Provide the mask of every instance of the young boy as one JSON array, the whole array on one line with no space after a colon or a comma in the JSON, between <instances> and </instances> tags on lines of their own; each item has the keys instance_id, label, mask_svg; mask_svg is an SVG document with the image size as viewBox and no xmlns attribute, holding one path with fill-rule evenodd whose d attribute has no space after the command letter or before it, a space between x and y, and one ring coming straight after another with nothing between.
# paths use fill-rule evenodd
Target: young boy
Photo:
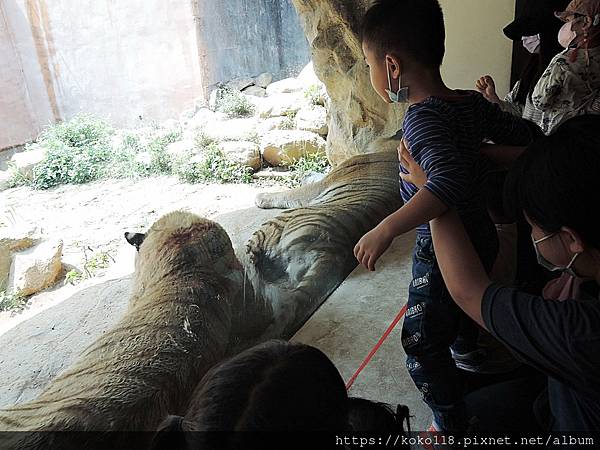
<instances>
[{"instance_id":1,"label":"young boy","mask_svg":"<svg viewBox=\"0 0 600 450\"><path fill-rule=\"evenodd\" d=\"M486 166L479 151L484 138L499 144L519 146L528 144L533 135L525 121L502 111L476 92L452 90L445 85L439 72L445 51L445 31L442 11L437 0L381 0L368 10L362 24L362 45L374 88L385 102L405 102L409 104L403 123L404 139L413 157L427 173L428 180L422 190L407 182L401 182L401 194L406 204L361 238L353 251L357 259L370 270L374 270L376 261L396 237L417 227L416 244L413 255L412 282L409 287L408 311L402 331L402 343L407 355L407 367L413 380L434 413L435 430L461 434L466 430L467 421L462 400L464 393L464 380L456 366L469 370L477 370L476 351L477 327L453 302L445 286L434 254L428 222L452 207L457 208L471 239L487 269L491 269L497 250L496 231L487 213L480 190Z\"/></svg>"}]
</instances>

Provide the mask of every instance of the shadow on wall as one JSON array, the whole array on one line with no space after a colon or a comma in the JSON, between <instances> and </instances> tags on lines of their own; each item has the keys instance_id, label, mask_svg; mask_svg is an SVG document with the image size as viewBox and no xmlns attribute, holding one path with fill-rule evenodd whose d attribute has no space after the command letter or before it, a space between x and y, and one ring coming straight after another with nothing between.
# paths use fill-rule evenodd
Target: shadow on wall
<instances>
[{"instance_id":1,"label":"shadow on wall","mask_svg":"<svg viewBox=\"0 0 600 450\"><path fill-rule=\"evenodd\" d=\"M276 80L297 74L310 60L310 53L308 43L301 26L297 13L290 0L231 0L227 2L216 2L212 0L195 0L195 17L197 29L200 62L204 75L203 80L204 88L239 77L254 76L264 72L271 72Z\"/></svg>"}]
</instances>

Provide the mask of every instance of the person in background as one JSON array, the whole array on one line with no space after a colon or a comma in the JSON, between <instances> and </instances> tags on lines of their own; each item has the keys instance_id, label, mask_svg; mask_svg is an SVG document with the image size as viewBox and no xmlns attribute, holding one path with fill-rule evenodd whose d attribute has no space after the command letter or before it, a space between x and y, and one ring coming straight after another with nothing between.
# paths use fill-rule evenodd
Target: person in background
<instances>
[{"instance_id":1,"label":"person in background","mask_svg":"<svg viewBox=\"0 0 600 450\"><path fill-rule=\"evenodd\" d=\"M562 25L561 21L555 17L554 12L565 8L569 0L543 0L539 1L527 0L523 14L505 27L503 31L506 37L514 41L519 41L530 55L517 81L510 92L503 100L498 97L494 79L490 75L482 76L476 83L476 88L488 101L498 104L503 110L530 121L541 127L542 121L541 111L535 107L532 101L532 94L540 78L552 60L562 49L557 39L558 33Z\"/></svg>"},{"instance_id":2,"label":"person in background","mask_svg":"<svg viewBox=\"0 0 600 450\"><path fill-rule=\"evenodd\" d=\"M581 115L593 112L596 98L600 90L600 0L573 0L563 12L557 13L557 17L565 22L558 35L560 45L566 49L552 60L538 82L532 95L532 101L535 107L541 111L542 116L540 125L544 133L548 135L555 131L560 125L569 119Z\"/></svg>"}]
</instances>

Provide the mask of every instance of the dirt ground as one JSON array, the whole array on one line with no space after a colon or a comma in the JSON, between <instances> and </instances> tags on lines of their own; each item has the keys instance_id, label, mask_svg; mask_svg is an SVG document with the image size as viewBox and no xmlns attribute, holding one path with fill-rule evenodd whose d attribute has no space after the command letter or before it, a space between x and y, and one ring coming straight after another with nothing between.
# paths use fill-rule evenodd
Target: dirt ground
<instances>
[{"instance_id":1,"label":"dirt ground","mask_svg":"<svg viewBox=\"0 0 600 450\"><path fill-rule=\"evenodd\" d=\"M59 303L81 290L107 280L122 277L132 272L135 250L124 240L124 231L143 231L163 214L175 210L186 210L210 219L221 214L252 207L257 193L287 189L273 181L266 184L186 184L173 177L157 177L137 180L110 180L81 185L68 185L45 191L37 191L27 187L14 188L0 193L0 225L25 229L35 228L46 238L62 240L65 271L75 268L84 272L85 261L100 253L108 254L108 267L95 270L93 276L74 285L61 281L54 287L32 297L24 311L19 313L0 312L0 334L42 311Z\"/></svg>"}]
</instances>

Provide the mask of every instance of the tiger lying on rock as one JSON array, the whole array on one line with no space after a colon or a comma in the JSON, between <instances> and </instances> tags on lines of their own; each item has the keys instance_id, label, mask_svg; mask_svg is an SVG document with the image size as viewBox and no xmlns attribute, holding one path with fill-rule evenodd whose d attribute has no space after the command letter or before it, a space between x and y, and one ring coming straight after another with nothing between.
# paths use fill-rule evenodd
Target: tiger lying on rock
<instances>
[{"instance_id":1,"label":"tiger lying on rock","mask_svg":"<svg viewBox=\"0 0 600 450\"><path fill-rule=\"evenodd\" d=\"M235 321L244 314L242 289L244 280L243 269L235 256L229 237L220 225L188 213L174 211L154 223L146 235L128 233L127 238L138 248L131 296L127 311L120 321L89 347L69 369L52 381L38 398L30 402L0 410L0 431L109 431L154 430L167 413L185 412L192 391L203 375L235 345L234 339L242 340L244 327ZM74 435L54 435L53 448L133 448L113 440L127 437L122 433L84 435L86 445L69 441ZM19 448L35 449L50 448L51 433L0 433L0 448ZM143 434L132 441L144 449ZM250 302L246 304L250 312L261 310ZM250 313L247 319L254 322Z\"/></svg>"},{"instance_id":2,"label":"tiger lying on rock","mask_svg":"<svg viewBox=\"0 0 600 450\"><path fill-rule=\"evenodd\" d=\"M292 190L278 193L262 193L257 196L256 203L260 208L292 208L264 224L249 240L243 262L247 268L256 296L269 302L275 317L264 338L290 338L331 293L358 264L352 253L356 242L383 219L401 206L398 171L398 155L395 151L355 156L339 165L321 181Z\"/></svg>"}]
</instances>

